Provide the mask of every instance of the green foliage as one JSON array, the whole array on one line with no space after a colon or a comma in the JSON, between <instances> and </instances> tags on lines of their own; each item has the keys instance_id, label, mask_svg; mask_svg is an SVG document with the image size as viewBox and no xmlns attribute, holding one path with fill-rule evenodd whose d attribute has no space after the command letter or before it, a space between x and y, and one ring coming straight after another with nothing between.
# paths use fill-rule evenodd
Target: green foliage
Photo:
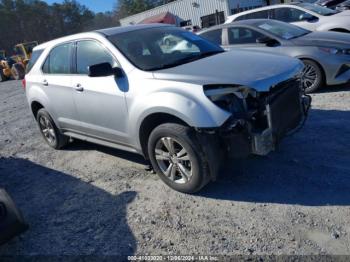
<instances>
[{"instance_id":1,"label":"green foliage","mask_svg":"<svg viewBox=\"0 0 350 262\"><path fill-rule=\"evenodd\" d=\"M81 32L115 26L119 25L119 19L131 15L174 1L175 0L116 0L116 4L115 9L110 12L95 14L86 7L80 4L75 0L66 0L60 4L57 3L50 5L41 0L0 0L0 49L5 49L8 54L12 54L12 50L15 44L24 42L37 41L41 43L63 36Z\"/></svg>"},{"instance_id":2,"label":"green foliage","mask_svg":"<svg viewBox=\"0 0 350 262\"><path fill-rule=\"evenodd\" d=\"M0 0L0 49L6 49L8 54L12 54L12 49L14 45L18 43L32 41L45 42L62 36L100 28L109 27L117 25L112 13L100 13L96 14L74 0L66 0L61 4L56 4L50 5L40 0Z\"/></svg>"}]
</instances>

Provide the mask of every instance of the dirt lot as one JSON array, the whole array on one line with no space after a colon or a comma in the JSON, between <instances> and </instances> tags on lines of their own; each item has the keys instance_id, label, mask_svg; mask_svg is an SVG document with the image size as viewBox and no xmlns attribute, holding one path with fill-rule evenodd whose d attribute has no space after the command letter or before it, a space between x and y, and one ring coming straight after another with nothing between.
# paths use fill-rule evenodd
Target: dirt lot
<instances>
[{"instance_id":1,"label":"dirt lot","mask_svg":"<svg viewBox=\"0 0 350 262\"><path fill-rule=\"evenodd\" d=\"M18 204L30 226L29 231L0 248L0 255L99 254L117 255L148 254L350 254L350 87L329 88L313 96L314 102L309 121L301 132L285 140L278 151L266 157L256 157L243 161L232 162L221 175L219 181L210 185L197 195L190 196L175 192L166 187L156 176L144 171L143 159L133 154L76 141L63 151L53 151L43 141L26 103L24 93L18 81L0 83L0 185L8 190Z\"/></svg>"}]
</instances>

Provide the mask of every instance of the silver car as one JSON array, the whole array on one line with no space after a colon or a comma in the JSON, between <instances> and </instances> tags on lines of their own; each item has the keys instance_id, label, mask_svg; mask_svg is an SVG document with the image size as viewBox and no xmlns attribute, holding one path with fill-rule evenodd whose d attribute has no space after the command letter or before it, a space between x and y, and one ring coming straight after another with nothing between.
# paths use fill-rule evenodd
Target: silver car
<instances>
[{"instance_id":1,"label":"silver car","mask_svg":"<svg viewBox=\"0 0 350 262\"><path fill-rule=\"evenodd\" d=\"M350 82L350 34L337 32L312 32L294 25L274 20L262 19L252 19L214 27L198 33L203 37L222 46L227 50L232 50L238 48L247 48L247 49L280 54L285 54L302 60L305 65L302 78L304 87L308 93L313 92L325 84L330 85L344 84Z\"/></svg>"},{"instance_id":2,"label":"silver car","mask_svg":"<svg viewBox=\"0 0 350 262\"><path fill-rule=\"evenodd\" d=\"M70 137L141 154L149 161L162 180L173 189L188 193L196 192L210 181L215 180L223 157L239 157L251 154L266 155L289 133L295 131L305 121L311 100L303 94L300 84L300 75L303 65L299 60L284 56L245 51L227 53L220 47L190 32L175 27L162 25L141 25L108 29L66 37L46 43L35 48L25 81L28 102L45 140L52 148L59 149L66 145ZM163 43L170 37L182 45L178 50Z\"/></svg>"}]
</instances>

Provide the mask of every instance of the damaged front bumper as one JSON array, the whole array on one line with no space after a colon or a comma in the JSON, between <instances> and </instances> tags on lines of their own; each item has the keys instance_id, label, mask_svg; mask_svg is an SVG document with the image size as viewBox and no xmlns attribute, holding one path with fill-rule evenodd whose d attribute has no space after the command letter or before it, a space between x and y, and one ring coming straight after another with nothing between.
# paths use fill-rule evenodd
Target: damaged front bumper
<instances>
[{"instance_id":1,"label":"damaged front bumper","mask_svg":"<svg viewBox=\"0 0 350 262\"><path fill-rule=\"evenodd\" d=\"M227 157L234 158L246 157L252 154L264 156L275 150L278 145L283 138L297 131L302 127L306 120L308 112L311 107L311 97L304 94L300 87L300 83L298 79L293 79L280 84L274 88L268 93L264 94L257 100L256 107L242 116L237 117L237 114L232 114L232 117L220 128L209 130L201 130L208 134L211 134L213 139L218 141L220 148L225 148L225 153Z\"/></svg>"},{"instance_id":2,"label":"damaged front bumper","mask_svg":"<svg viewBox=\"0 0 350 262\"><path fill-rule=\"evenodd\" d=\"M293 107L294 111L287 108L283 106L283 102L277 105L269 104L266 106L266 110L268 122L268 128L264 130L260 133L252 133L252 154L264 156L275 150L277 145L284 137L294 133L301 129L307 118L308 112L311 107L311 96L303 95L300 100L300 102L297 106Z\"/></svg>"}]
</instances>

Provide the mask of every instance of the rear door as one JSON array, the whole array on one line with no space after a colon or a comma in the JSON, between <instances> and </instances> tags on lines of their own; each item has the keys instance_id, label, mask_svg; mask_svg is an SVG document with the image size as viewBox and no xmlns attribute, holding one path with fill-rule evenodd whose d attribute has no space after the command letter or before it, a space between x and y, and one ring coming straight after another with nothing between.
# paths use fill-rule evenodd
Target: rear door
<instances>
[{"instance_id":1,"label":"rear door","mask_svg":"<svg viewBox=\"0 0 350 262\"><path fill-rule=\"evenodd\" d=\"M49 99L50 112L61 129L74 130L78 129L78 117L73 97L72 82L72 72L71 70L73 49L74 43L68 42L70 43L64 43L53 48L47 57L42 67L43 74L41 75L39 80L43 91Z\"/></svg>"},{"instance_id":2,"label":"rear door","mask_svg":"<svg viewBox=\"0 0 350 262\"><path fill-rule=\"evenodd\" d=\"M74 99L79 116L81 129L84 133L93 137L123 144L127 144L126 126L127 118L127 110L124 93L127 88L127 83L126 79L118 79L114 76L100 77L88 77L89 66L109 62L113 67L120 66L110 51L105 48L102 43L95 40L83 40L77 42L75 50L76 63L75 74L73 78L72 86L74 90Z\"/></svg>"}]
</instances>

